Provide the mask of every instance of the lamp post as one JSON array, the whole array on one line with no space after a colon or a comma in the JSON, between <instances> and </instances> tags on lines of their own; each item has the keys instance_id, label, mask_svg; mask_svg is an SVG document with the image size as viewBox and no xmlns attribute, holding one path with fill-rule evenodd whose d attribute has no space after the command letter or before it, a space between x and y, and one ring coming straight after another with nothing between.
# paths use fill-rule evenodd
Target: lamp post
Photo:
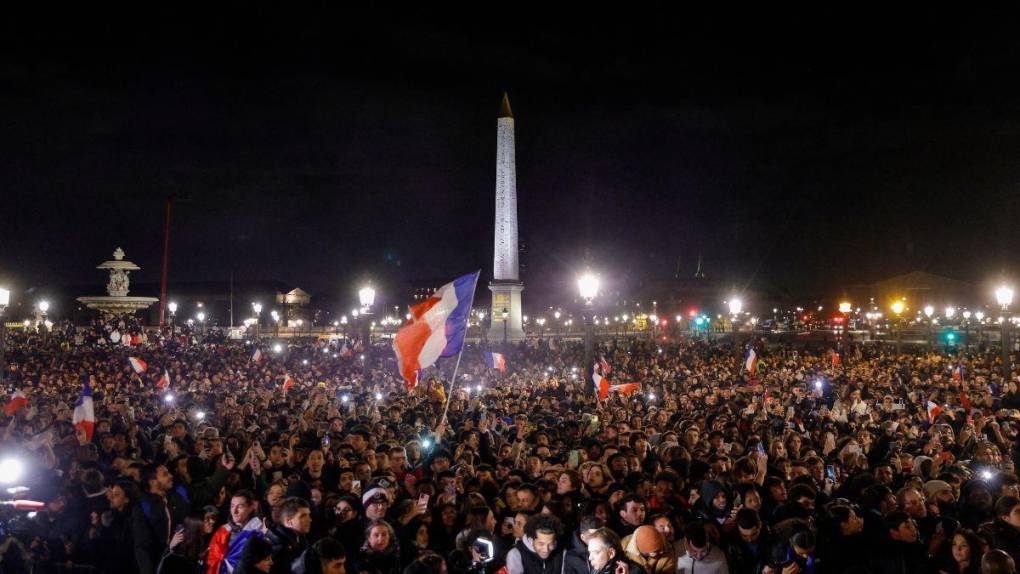
<instances>
[{"instance_id":1,"label":"lamp post","mask_svg":"<svg viewBox=\"0 0 1020 574\"><path fill-rule=\"evenodd\" d=\"M843 336L849 340L849 322L850 314L852 311L852 304L848 301L838 303L838 310L843 316ZM843 338L838 338L839 347L842 351L842 342Z\"/></svg>"},{"instance_id":2,"label":"lamp post","mask_svg":"<svg viewBox=\"0 0 1020 574\"><path fill-rule=\"evenodd\" d=\"M1001 329L1002 363L1002 374L1004 381L1008 381L1010 374L1010 346L1009 319L1006 315L1009 305L1012 303L1014 292L1010 286L1002 285L995 292L997 301L1001 307L1004 317L1001 323Z\"/></svg>"},{"instance_id":3,"label":"lamp post","mask_svg":"<svg viewBox=\"0 0 1020 574\"><path fill-rule=\"evenodd\" d=\"M539 337L540 341L543 338L544 334L544 327L546 320L544 317L540 317L536 319L536 323L538 324L540 329Z\"/></svg>"},{"instance_id":4,"label":"lamp post","mask_svg":"<svg viewBox=\"0 0 1020 574\"><path fill-rule=\"evenodd\" d=\"M591 363L593 356L593 341L594 337L593 328L593 300L598 295L599 283L598 277L589 272L581 276L578 280L578 285L579 293L584 302L583 316L584 326L584 363L583 368L586 370Z\"/></svg>"},{"instance_id":5,"label":"lamp post","mask_svg":"<svg viewBox=\"0 0 1020 574\"><path fill-rule=\"evenodd\" d=\"M730 315L730 320L732 336L734 344L738 343L738 334L736 321L743 308L743 301L738 297L731 297L727 303L728 308Z\"/></svg>"},{"instance_id":6,"label":"lamp post","mask_svg":"<svg viewBox=\"0 0 1020 574\"><path fill-rule=\"evenodd\" d=\"M204 338L205 332L205 324L206 314L203 312L198 312L196 316L200 324L200 331Z\"/></svg>"},{"instance_id":7,"label":"lamp post","mask_svg":"<svg viewBox=\"0 0 1020 574\"><path fill-rule=\"evenodd\" d=\"M966 310L962 313L963 319L963 324L965 332L964 343L964 349L969 350L970 345L969 334L969 330L971 314L970 310Z\"/></svg>"},{"instance_id":8,"label":"lamp post","mask_svg":"<svg viewBox=\"0 0 1020 574\"><path fill-rule=\"evenodd\" d=\"M932 318L934 314L934 307L931 305L926 305L923 310L924 314L927 319L928 333L928 343L930 347L933 343L933 327Z\"/></svg>"},{"instance_id":9,"label":"lamp post","mask_svg":"<svg viewBox=\"0 0 1020 574\"><path fill-rule=\"evenodd\" d=\"M176 302L171 302L166 306L170 313L171 327L171 338L175 337L175 319L176 313L178 306Z\"/></svg>"},{"instance_id":10,"label":"lamp post","mask_svg":"<svg viewBox=\"0 0 1020 574\"><path fill-rule=\"evenodd\" d=\"M255 313L255 335L256 341L260 336L260 315L263 308L261 303L257 302L253 302L252 306Z\"/></svg>"},{"instance_id":11,"label":"lamp post","mask_svg":"<svg viewBox=\"0 0 1020 574\"><path fill-rule=\"evenodd\" d=\"M4 317L6 309L10 301L10 291L5 288L0 288L0 387L3 383L4 373L6 369L5 352L5 342L6 336L5 317Z\"/></svg>"},{"instance_id":12,"label":"lamp post","mask_svg":"<svg viewBox=\"0 0 1020 574\"><path fill-rule=\"evenodd\" d=\"M358 294L361 307L360 315L362 323L363 351L363 383L367 384L370 379L371 339L371 308L374 303L376 292L369 284L359 290Z\"/></svg>"},{"instance_id":13,"label":"lamp post","mask_svg":"<svg viewBox=\"0 0 1020 574\"><path fill-rule=\"evenodd\" d=\"M47 313L50 307L49 301L43 300L38 303L38 309L40 313L41 318L38 326L37 327L41 326L43 333L43 340L44 342L48 341L48 330L46 326Z\"/></svg>"},{"instance_id":14,"label":"lamp post","mask_svg":"<svg viewBox=\"0 0 1020 574\"><path fill-rule=\"evenodd\" d=\"M279 336L280 321L281 319L280 314L275 309L270 312L271 317L274 322L274 330L275 334L274 336L278 338Z\"/></svg>"},{"instance_id":15,"label":"lamp post","mask_svg":"<svg viewBox=\"0 0 1020 574\"><path fill-rule=\"evenodd\" d=\"M508 343L508 321L509 313L507 308L503 308L501 312L501 318L504 325L504 334L503 343L504 349Z\"/></svg>"},{"instance_id":16,"label":"lamp post","mask_svg":"<svg viewBox=\"0 0 1020 574\"><path fill-rule=\"evenodd\" d=\"M896 349L897 355L901 355L902 343L902 331L899 324L901 315L905 308L905 307L902 301L894 301L890 307L896 317L896 321L895 325L896 331Z\"/></svg>"}]
</instances>

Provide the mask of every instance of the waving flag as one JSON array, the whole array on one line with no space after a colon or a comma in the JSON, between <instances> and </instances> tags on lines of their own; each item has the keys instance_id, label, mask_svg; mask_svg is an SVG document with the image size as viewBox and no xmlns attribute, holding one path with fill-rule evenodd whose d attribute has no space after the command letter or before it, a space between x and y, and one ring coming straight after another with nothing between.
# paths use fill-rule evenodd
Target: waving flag
<instances>
[{"instance_id":1,"label":"waving flag","mask_svg":"<svg viewBox=\"0 0 1020 574\"><path fill-rule=\"evenodd\" d=\"M465 333L479 273L475 272L461 277L441 287L427 300L410 308L411 317L399 331L394 340L393 346L401 375L405 381L410 392L416 384L416 371L431 366L439 359L457 355L463 347Z\"/></svg>"},{"instance_id":2,"label":"waving flag","mask_svg":"<svg viewBox=\"0 0 1020 574\"><path fill-rule=\"evenodd\" d=\"M493 369L497 369L502 372L506 372L506 363L504 355L500 353L488 352L483 352L483 357L488 368Z\"/></svg>"},{"instance_id":3,"label":"waving flag","mask_svg":"<svg viewBox=\"0 0 1020 574\"><path fill-rule=\"evenodd\" d=\"M927 412L930 423L940 414L942 410L941 406L932 401L927 401Z\"/></svg>"},{"instance_id":4,"label":"waving flag","mask_svg":"<svg viewBox=\"0 0 1020 574\"><path fill-rule=\"evenodd\" d=\"M745 370L753 375L757 373L758 365L758 357L753 347L749 345L747 351L745 358Z\"/></svg>"},{"instance_id":5,"label":"waving flag","mask_svg":"<svg viewBox=\"0 0 1020 574\"><path fill-rule=\"evenodd\" d=\"M28 397L19 389L14 392L11 398L4 407L4 412L6 416L11 416L23 408L28 404Z\"/></svg>"},{"instance_id":6,"label":"waving flag","mask_svg":"<svg viewBox=\"0 0 1020 574\"><path fill-rule=\"evenodd\" d=\"M76 429L83 429L86 435L86 440L91 441L93 434L95 423L95 418L92 395L88 376L83 377L83 390L80 398L76 401L73 413L73 424Z\"/></svg>"},{"instance_id":7,"label":"waving flag","mask_svg":"<svg viewBox=\"0 0 1020 574\"><path fill-rule=\"evenodd\" d=\"M263 358L262 353L260 348L256 347L251 356L251 361L257 364L261 364Z\"/></svg>"},{"instance_id":8,"label":"waving flag","mask_svg":"<svg viewBox=\"0 0 1020 574\"><path fill-rule=\"evenodd\" d=\"M599 355L599 364L601 368L601 373L604 377L609 375L611 371L610 367L604 356L605 355Z\"/></svg>"},{"instance_id":9,"label":"waving flag","mask_svg":"<svg viewBox=\"0 0 1020 574\"><path fill-rule=\"evenodd\" d=\"M952 369L952 379L958 382L962 382L965 374L965 371L962 365L958 364Z\"/></svg>"},{"instance_id":10,"label":"waving flag","mask_svg":"<svg viewBox=\"0 0 1020 574\"><path fill-rule=\"evenodd\" d=\"M171 382L168 370L165 369L163 374L161 375L156 384L156 388L163 389L168 388Z\"/></svg>"},{"instance_id":11,"label":"waving flag","mask_svg":"<svg viewBox=\"0 0 1020 574\"><path fill-rule=\"evenodd\" d=\"M840 363L840 357L839 353L835 352L831 352L831 366L834 367L838 366Z\"/></svg>"},{"instance_id":12,"label":"waving flag","mask_svg":"<svg viewBox=\"0 0 1020 574\"><path fill-rule=\"evenodd\" d=\"M147 363L143 360L135 357L130 357L128 361L131 367L137 374L141 374L145 372L148 367Z\"/></svg>"},{"instance_id":13,"label":"waving flag","mask_svg":"<svg viewBox=\"0 0 1020 574\"><path fill-rule=\"evenodd\" d=\"M285 395L291 387L292 387L296 384L293 378L288 374L285 379L282 388Z\"/></svg>"}]
</instances>

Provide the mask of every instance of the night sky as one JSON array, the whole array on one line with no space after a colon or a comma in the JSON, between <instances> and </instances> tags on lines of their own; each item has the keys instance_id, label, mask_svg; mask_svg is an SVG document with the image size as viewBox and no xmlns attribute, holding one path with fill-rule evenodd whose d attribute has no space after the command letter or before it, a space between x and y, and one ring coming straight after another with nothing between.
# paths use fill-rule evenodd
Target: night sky
<instances>
[{"instance_id":1,"label":"night sky","mask_svg":"<svg viewBox=\"0 0 1020 574\"><path fill-rule=\"evenodd\" d=\"M509 4L504 14L443 12L432 5L372 14L239 4L229 10L167 8L163 13L61 14L60 19L10 18L2 24L0 80L0 279L19 288L106 282L94 267L120 246L144 269L135 280L158 281L165 197L174 196L170 281L277 279L315 292L350 290L364 276L401 280L447 278L479 268L491 278L496 119L501 93L508 90L516 117L520 234L526 248L528 290L551 299L573 295L572 282L586 255L612 286L673 273L677 263L690 275L701 252L709 275L738 285L797 295L831 295L843 286L919 269L978 283L1013 272L1011 255L1020 247L1020 40L1012 17L996 13L830 14L702 14L649 11L598 13L594 6L564 14Z\"/></svg>"}]
</instances>

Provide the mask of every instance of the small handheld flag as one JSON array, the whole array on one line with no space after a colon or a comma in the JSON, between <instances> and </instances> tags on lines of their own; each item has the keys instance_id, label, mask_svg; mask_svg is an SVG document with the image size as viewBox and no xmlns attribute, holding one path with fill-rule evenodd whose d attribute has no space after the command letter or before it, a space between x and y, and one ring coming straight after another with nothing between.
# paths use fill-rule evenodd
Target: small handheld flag
<instances>
[{"instance_id":1,"label":"small handheld flag","mask_svg":"<svg viewBox=\"0 0 1020 574\"><path fill-rule=\"evenodd\" d=\"M758 357L753 347L749 345L745 357L745 362L744 366L746 371L753 375L757 373L758 365Z\"/></svg>"},{"instance_id":2,"label":"small handheld flag","mask_svg":"<svg viewBox=\"0 0 1020 574\"><path fill-rule=\"evenodd\" d=\"M941 406L932 401L927 401L927 412L930 423L940 414L942 410Z\"/></svg>"},{"instance_id":3,"label":"small handheld flag","mask_svg":"<svg viewBox=\"0 0 1020 574\"><path fill-rule=\"evenodd\" d=\"M80 398L76 401L73 413L73 424L76 429L83 429L87 440L91 442L95 424L95 418L92 395L88 376L85 376L83 382L83 390Z\"/></svg>"},{"instance_id":4,"label":"small handheld flag","mask_svg":"<svg viewBox=\"0 0 1020 574\"><path fill-rule=\"evenodd\" d=\"M292 387L296 384L293 378L288 374L285 378L282 388L285 395L289 390Z\"/></svg>"},{"instance_id":5,"label":"small handheld flag","mask_svg":"<svg viewBox=\"0 0 1020 574\"><path fill-rule=\"evenodd\" d=\"M256 347L251 356L251 361L257 364L261 363L263 357L262 354L261 349Z\"/></svg>"},{"instance_id":6,"label":"small handheld flag","mask_svg":"<svg viewBox=\"0 0 1020 574\"><path fill-rule=\"evenodd\" d=\"M483 352L483 357L485 361L487 368L492 369L497 369L502 372L506 372L506 363L504 355L500 353L488 352Z\"/></svg>"},{"instance_id":7,"label":"small handheld flag","mask_svg":"<svg viewBox=\"0 0 1020 574\"><path fill-rule=\"evenodd\" d=\"M23 408L28 404L28 397L19 389L14 392L11 398L4 407L4 412L6 416L11 416Z\"/></svg>"},{"instance_id":8,"label":"small handheld flag","mask_svg":"<svg viewBox=\"0 0 1020 574\"><path fill-rule=\"evenodd\" d=\"M839 353L835 352L831 352L831 366L834 367L838 366L840 363L840 357Z\"/></svg>"},{"instance_id":9,"label":"small handheld flag","mask_svg":"<svg viewBox=\"0 0 1020 574\"><path fill-rule=\"evenodd\" d=\"M165 369L163 374L161 375L156 384L156 388L163 389L168 388L171 382L168 370Z\"/></svg>"},{"instance_id":10,"label":"small handheld flag","mask_svg":"<svg viewBox=\"0 0 1020 574\"><path fill-rule=\"evenodd\" d=\"M139 358L134 357L130 357L128 361L131 367L137 374L141 374L145 372L148 367L147 363L143 360Z\"/></svg>"}]
</instances>

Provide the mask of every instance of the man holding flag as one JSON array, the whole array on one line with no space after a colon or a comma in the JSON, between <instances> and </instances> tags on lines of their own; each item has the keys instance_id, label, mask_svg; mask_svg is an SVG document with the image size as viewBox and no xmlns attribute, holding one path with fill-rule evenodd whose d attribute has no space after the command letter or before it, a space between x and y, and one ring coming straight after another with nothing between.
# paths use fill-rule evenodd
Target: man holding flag
<instances>
[{"instance_id":1,"label":"man holding flag","mask_svg":"<svg viewBox=\"0 0 1020 574\"><path fill-rule=\"evenodd\" d=\"M488 369L497 369L502 372L506 373L506 363L504 355L500 353L490 352L483 352L483 358Z\"/></svg>"}]
</instances>

